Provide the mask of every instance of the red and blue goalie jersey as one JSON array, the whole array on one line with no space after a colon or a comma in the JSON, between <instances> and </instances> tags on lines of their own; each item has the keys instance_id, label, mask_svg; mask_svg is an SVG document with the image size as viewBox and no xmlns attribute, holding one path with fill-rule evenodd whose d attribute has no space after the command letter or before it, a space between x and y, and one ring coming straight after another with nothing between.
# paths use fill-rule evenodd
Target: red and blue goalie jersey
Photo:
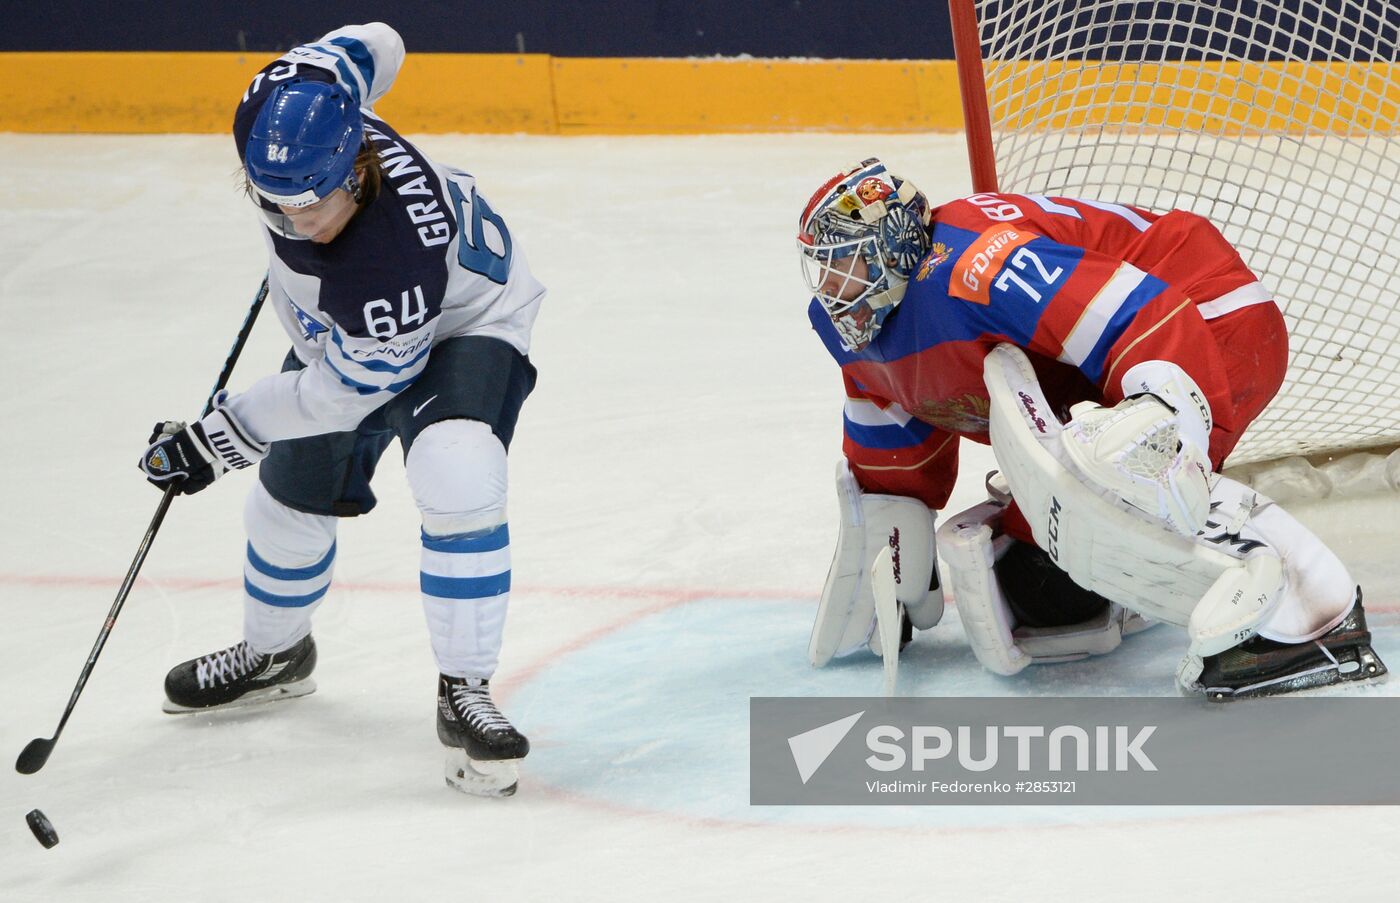
<instances>
[{"instance_id":1,"label":"red and blue goalie jersey","mask_svg":"<svg viewBox=\"0 0 1400 903\"><path fill-rule=\"evenodd\" d=\"M1209 221L1181 210L1164 214L1098 201L1009 194L981 194L948 203L934 211L931 250L912 275L903 299L868 346L854 353L845 348L819 302L811 301L810 321L842 369L846 392L843 451L865 491L918 497L933 509L944 507L956 479L958 436L987 443L989 401L982 377L982 359L997 343L1010 342L1027 351L1062 421L1072 403L1089 399L1109 406L1123 399L1122 377L1134 364L1163 359L1181 366L1207 394L1215 421L1209 453L1217 469L1281 384L1287 361L1286 327L1271 294Z\"/></svg>"}]
</instances>

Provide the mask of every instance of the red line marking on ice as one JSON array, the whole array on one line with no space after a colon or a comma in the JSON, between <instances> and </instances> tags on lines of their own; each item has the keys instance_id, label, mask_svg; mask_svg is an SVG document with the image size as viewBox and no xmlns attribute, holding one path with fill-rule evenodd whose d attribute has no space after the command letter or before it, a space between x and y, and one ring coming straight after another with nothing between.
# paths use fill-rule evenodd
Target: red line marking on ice
<instances>
[{"instance_id":1,"label":"red line marking on ice","mask_svg":"<svg viewBox=\"0 0 1400 903\"><path fill-rule=\"evenodd\" d=\"M509 700L513 690L529 682L544 670L556 664L559 658L590 645L611 634L632 626L642 619L695 600L687 593L679 593L672 597L628 613L610 623L600 626L578 636L566 643L551 650L520 670L512 672L509 685L497 694L502 702Z\"/></svg>"},{"instance_id":2,"label":"red line marking on ice","mask_svg":"<svg viewBox=\"0 0 1400 903\"><path fill-rule=\"evenodd\" d=\"M816 600L811 589L790 589L694 588L603 585L556 585L515 583L511 592L527 595L551 595L665 600L669 605L702 599ZM96 587L117 590L122 579L114 575L76 575L0 573L0 586L26 586L42 588L77 588ZM138 577L135 586L170 590L241 589L242 581L234 578ZM351 581L333 580L333 590L417 594L420 588L416 582L398 581Z\"/></svg>"},{"instance_id":3,"label":"red line marking on ice","mask_svg":"<svg viewBox=\"0 0 1400 903\"><path fill-rule=\"evenodd\" d=\"M812 587L801 589L749 589L718 587L694 588L605 585L572 585L522 584L516 583L511 592L525 594L646 599L661 599L673 604L704 599L744 599L816 601ZM75 575L0 573L0 585L68 588L89 586L116 589L122 580L116 575ZM171 577L137 577L137 587L189 590L242 588L242 581L232 578L211 578ZM405 581L336 581L332 585L337 590L417 594L418 584ZM1377 602L1367 599L1366 610L1371 613L1400 613L1400 602ZM955 608L957 600L950 597L947 604Z\"/></svg>"}]
</instances>

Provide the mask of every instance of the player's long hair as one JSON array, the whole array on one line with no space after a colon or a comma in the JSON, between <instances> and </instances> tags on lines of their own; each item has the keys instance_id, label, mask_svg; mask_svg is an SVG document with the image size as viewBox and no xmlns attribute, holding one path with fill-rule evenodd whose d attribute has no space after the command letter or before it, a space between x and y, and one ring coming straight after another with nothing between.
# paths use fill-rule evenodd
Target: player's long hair
<instances>
[{"instance_id":1,"label":"player's long hair","mask_svg":"<svg viewBox=\"0 0 1400 903\"><path fill-rule=\"evenodd\" d=\"M382 158L378 150L368 142L363 142L355 160L354 167L360 181L360 192L357 202L364 207L376 198L381 189L383 181L383 171Z\"/></svg>"}]
</instances>

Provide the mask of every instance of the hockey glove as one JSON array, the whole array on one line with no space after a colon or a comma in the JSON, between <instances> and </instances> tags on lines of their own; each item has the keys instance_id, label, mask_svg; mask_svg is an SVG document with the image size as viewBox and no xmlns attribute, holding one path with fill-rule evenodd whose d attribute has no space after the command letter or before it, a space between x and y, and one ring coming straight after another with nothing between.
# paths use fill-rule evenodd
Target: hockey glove
<instances>
[{"instance_id":1,"label":"hockey glove","mask_svg":"<svg viewBox=\"0 0 1400 903\"><path fill-rule=\"evenodd\" d=\"M1191 377L1173 363L1152 360L1131 369L1123 380L1124 400L1110 409L1085 401L1071 408L1072 419L1063 432L1065 450L1084 476L1108 493L1163 522L1180 535L1193 536L1204 527L1209 505L1211 464L1207 451L1212 420L1208 404Z\"/></svg>"},{"instance_id":2,"label":"hockey glove","mask_svg":"<svg viewBox=\"0 0 1400 903\"><path fill-rule=\"evenodd\" d=\"M214 410L200 420L187 426L182 422L171 421L156 424L149 439L150 444L139 464L148 481L163 491L173 480L178 494L192 494L206 487L229 470L250 467L266 456L269 447L252 439L230 411L224 405L228 392L219 392Z\"/></svg>"}]
</instances>

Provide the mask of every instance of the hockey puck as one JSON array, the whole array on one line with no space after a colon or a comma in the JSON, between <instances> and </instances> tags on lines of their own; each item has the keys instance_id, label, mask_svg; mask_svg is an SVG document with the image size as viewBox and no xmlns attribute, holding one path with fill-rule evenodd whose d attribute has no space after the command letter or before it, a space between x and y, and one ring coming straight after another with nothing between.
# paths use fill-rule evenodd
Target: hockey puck
<instances>
[{"instance_id":1,"label":"hockey puck","mask_svg":"<svg viewBox=\"0 0 1400 903\"><path fill-rule=\"evenodd\" d=\"M58 844L59 838L51 822L39 809L35 809L26 814L26 820L30 829L36 838L46 849L50 849Z\"/></svg>"}]
</instances>

